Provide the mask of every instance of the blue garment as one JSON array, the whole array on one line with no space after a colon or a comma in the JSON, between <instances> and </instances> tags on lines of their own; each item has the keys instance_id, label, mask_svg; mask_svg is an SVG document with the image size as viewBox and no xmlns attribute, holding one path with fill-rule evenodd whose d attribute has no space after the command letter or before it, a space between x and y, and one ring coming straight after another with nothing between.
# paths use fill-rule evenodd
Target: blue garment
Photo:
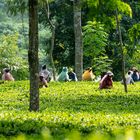
<instances>
[{"instance_id":1,"label":"blue garment","mask_svg":"<svg viewBox=\"0 0 140 140\"><path fill-rule=\"evenodd\" d=\"M134 81L138 81L139 79L137 72L133 72L132 76L133 80Z\"/></svg>"},{"instance_id":2,"label":"blue garment","mask_svg":"<svg viewBox=\"0 0 140 140\"><path fill-rule=\"evenodd\" d=\"M57 80L60 81L65 81L65 82L70 80L68 75L68 71L67 67L63 67L62 71L59 75Z\"/></svg>"},{"instance_id":3,"label":"blue garment","mask_svg":"<svg viewBox=\"0 0 140 140\"><path fill-rule=\"evenodd\" d=\"M72 81L77 81L77 77L75 73L73 72L69 72L68 75L69 75L69 79Z\"/></svg>"}]
</instances>

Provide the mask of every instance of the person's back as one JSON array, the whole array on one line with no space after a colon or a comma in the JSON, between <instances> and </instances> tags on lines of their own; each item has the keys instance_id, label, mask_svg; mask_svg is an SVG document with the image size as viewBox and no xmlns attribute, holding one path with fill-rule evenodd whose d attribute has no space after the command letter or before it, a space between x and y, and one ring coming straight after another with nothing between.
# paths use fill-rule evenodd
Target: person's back
<instances>
[{"instance_id":1,"label":"person's back","mask_svg":"<svg viewBox=\"0 0 140 140\"><path fill-rule=\"evenodd\" d=\"M4 72L2 76L2 80L7 81L14 81L14 79L11 73L10 74L10 69L7 68L2 71Z\"/></svg>"},{"instance_id":2,"label":"person's back","mask_svg":"<svg viewBox=\"0 0 140 140\"><path fill-rule=\"evenodd\" d=\"M47 80L45 78L43 73L39 73L39 85L40 89L42 87L48 87Z\"/></svg>"},{"instance_id":3,"label":"person's back","mask_svg":"<svg viewBox=\"0 0 140 140\"><path fill-rule=\"evenodd\" d=\"M128 71L128 72L125 77L126 79L126 84L134 84L134 82L132 76L132 71ZM122 81L122 83L123 83L123 82Z\"/></svg>"},{"instance_id":4,"label":"person's back","mask_svg":"<svg viewBox=\"0 0 140 140\"><path fill-rule=\"evenodd\" d=\"M132 76L133 81L138 81L139 79L139 75L137 70L134 70Z\"/></svg>"},{"instance_id":5,"label":"person's back","mask_svg":"<svg viewBox=\"0 0 140 140\"><path fill-rule=\"evenodd\" d=\"M48 68L47 70L46 65L42 66L42 68L40 72L40 74L43 73L44 77L47 81L49 83L51 79L51 74L49 70L48 72Z\"/></svg>"},{"instance_id":6,"label":"person's back","mask_svg":"<svg viewBox=\"0 0 140 140\"><path fill-rule=\"evenodd\" d=\"M72 81L78 81L76 74L74 73L72 67L68 73L69 77L69 79Z\"/></svg>"},{"instance_id":7,"label":"person's back","mask_svg":"<svg viewBox=\"0 0 140 140\"><path fill-rule=\"evenodd\" d=\"M92 81L95 77L95 75L93 73L91 68L87 68L83 74L82 76L82 80L87 81Z\"/></svg>"},{"instance_id":8,"label":"person's back","mask_svg":"<svg viewBox=\"0 0 140 140\"><path fill-rule=\"evenodd\" d=\"M100 82L99 88L101 89L105 89L112 88L113 87L113 83L112 79L113 73L109 71L109 72L106 73L103 77Z\"/></svg>"},{"instance_id":9,"label":"person's back","mask_svg":"<svg viewBox=\"0 0 140 140\"><path fill-rule=\"evenodd\" d=\"M70 81L68 74L68 71L67 67L63 67L62 71L58 76L57 80L60 81L66 81L64 82L69 81Z\"/></svg>"}]
</instances>

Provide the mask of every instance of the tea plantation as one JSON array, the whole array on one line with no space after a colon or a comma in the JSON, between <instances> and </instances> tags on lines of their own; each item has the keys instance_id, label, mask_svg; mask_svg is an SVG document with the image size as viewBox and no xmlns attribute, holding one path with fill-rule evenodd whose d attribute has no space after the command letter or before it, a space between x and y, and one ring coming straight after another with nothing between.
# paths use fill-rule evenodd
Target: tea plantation
<instances>
[{"instance_id":1,"label":"tea plantation","mask_svg":"<svg viewBox=\"0 0 140 140\"><path fill-rule=\"evenodd\" d=\"M128 86L128 93L125 93L123 87L120 83L115 82L113 89L107 90L98 90L98 83L90 82L68 82L64 83L56 82L51 82L48 88L44 88L40 89L40 111L36 113L28 111L29 107L29 81L18 81L14 82L5 82L4 84L0 84L0 139L4 140L8 139L15 140L29 140L27 139L36 140L92 140L140 140L140 82Z\"/></svg>"}]
</instances>

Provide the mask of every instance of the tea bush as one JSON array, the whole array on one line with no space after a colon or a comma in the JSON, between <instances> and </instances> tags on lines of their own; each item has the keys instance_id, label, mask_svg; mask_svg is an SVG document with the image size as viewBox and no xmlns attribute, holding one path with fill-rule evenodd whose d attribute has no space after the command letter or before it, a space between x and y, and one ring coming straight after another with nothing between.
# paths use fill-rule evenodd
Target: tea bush
<instances>
[{"instance_id":1,"label":"tea bush","mask_svg":"<svg viewBox=\"0 0 140 140\"><path fill-rule=\"evenodd\" d=\"M51 82L48 88L44 88L40 89L40 112L28 112L29 104L29 81L16 81L14 82L5 82L4 84L0 84L0 139L62 139L71 139L76 140L81 139L85 139L92 140L90 139L111 140L122 140L128 139L131 137L138 140L140 137L139 133L140 127L140 82L128 86L128 93L125 93L123 87L120 83L115 82L113 89L105 90L98 90L98 83L90 82L68 82L64 83L56 82Z\"/></svg>"}]
</instances>

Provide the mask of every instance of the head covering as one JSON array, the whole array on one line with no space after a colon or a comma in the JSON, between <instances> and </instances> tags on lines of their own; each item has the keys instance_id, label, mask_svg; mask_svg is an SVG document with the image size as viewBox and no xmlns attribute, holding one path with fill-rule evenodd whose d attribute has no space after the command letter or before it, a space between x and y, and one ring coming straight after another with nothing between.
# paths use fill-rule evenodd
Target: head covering
<instances>
[{"instance_id":1,"label":"head covering","mask_svg":"<svg viewBox=\"0 0 140 140\"><path fill-rule=\"evenodd\" d=\"M89 67L84 70L91 72L89 71L92 71L92 67Z\"/></svg>"},{"instance_id":2,"label":"head covering","mask_svg":"<svg viewBox=\"0 0 140 140\"><path fill-rule=\"evenodd\" d=\"M132 71L137 71L137 69L138 68L134 67L133 66Z\"/></svg>"},{"instance_id":3,"label":"head covering","mask_svg":"<svg viewBox=\"0 0 140 140\"><path fill-rule=\"evenodd\" d=\"M43 65L42 68L42 70L46 69L46 65Z\"/></svg>"},{"instance_id":4,"label":"head covering","mask_svg":"<svg viewBox=\"0 0 140 140\"><path fill-rule=\"evenodd\" d=\"M106 74L110 76L114 76L114 74L110 71L109 70Z\"/></svg>"},{"instance_id":5,"label":"head covering","mask_svg":"<svg viewBox=\"0 0 140 140\"><path fill-rule=\"evenodd\" d=\"M62 70L64 72L68 72L68 68L67 67L63 67Z\"/></svg>"},{"instance_id":6,"label":"head covering","mask_svg":"<svg viewBox=\"0 0 140 140\"><path fill-rule=\"evenodd\" d=\"M9 71L10 73L10 69L8 68L4 68L3 71L4 72L8 73Z\"/></svg>"},{"instance_id":7,"label":"head covering","mask_svg":"<svg viewBox=\"0 0 140 140\"><path fill-rule=\"evenodd\" d=\"M133 73L133 71L129 70L128 73L128 75L132 75Z\"/></svg>"},{"instance_id":8,"label":"head covering","mask_svg":"<svg viewBox=\"0 0 140 140\"><path fill-rule=\"evenodd\" d=\"M72 72L73 72L73 68L69 68L69 71Z\"/></svg>"},{"instance_id":9,"label":"head covering","mask_svg":"<svg viewBox=\"0 0 140 140\"><path fill-rule=\"evenodd\" d=\"M39 73L40 78L41 77L44 77L44 73L40 72L42 73Z\"/></svg>"}]
</instances>

